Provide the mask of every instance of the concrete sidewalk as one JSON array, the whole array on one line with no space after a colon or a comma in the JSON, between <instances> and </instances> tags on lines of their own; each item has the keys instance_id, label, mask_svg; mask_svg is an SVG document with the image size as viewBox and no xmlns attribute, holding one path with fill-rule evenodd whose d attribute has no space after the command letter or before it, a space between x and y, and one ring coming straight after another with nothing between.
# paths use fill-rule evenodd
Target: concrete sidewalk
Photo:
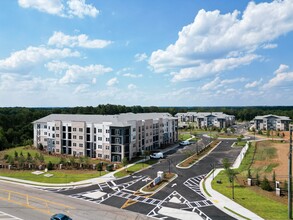
<instances>
[{"instance_id":1,"label":"concrete sidewalk","mask_svg":"<svg viewBox=\"0 0 293 220\"><path fill-rule=\"evenodd\" d=\"M230 199L218 192L213 189L212 188L211 183L213 179L213 176L216 176L222 169L216 169L214 175L210 173L212 175L208 175L208 176L205 180L203 179L205 186L206 190L210 195L210 196L206 194L205 190L203 189L203 185L201 181L200 187L201 191L205 196L207 198L212 201L215 206L227 214L237 219L245 219L260 220L264 219L260 217L254 213L247 209Z\"/></svg>"}]
</instances>

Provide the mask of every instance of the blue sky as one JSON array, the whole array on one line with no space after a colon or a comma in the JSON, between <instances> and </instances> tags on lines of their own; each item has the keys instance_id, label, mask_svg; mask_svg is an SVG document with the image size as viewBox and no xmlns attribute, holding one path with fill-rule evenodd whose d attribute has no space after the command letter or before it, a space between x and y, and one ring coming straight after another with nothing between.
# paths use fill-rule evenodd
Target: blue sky
<instances>
[{"instance_id":1,"label":"blue sky","mask_svg":"<svg viewBox=\"0 0 293 220\"><path fill-rule=\"evenodd\" d=\"M161 106L244 106L267 105L293 105L293 0L268 1L194 0L38 0L1 0L0 5L0 106L48 107L53 106L94 106L107 103L124 105Z\"/></svg>"}]
</instances>

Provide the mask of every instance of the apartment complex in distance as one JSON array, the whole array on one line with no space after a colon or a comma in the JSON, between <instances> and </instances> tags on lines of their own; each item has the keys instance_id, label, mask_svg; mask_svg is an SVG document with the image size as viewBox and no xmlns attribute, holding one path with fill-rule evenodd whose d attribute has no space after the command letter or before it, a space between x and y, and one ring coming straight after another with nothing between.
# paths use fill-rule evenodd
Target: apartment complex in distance
<instances>
[{"instance_id":1,"label":"apartment complex in distance","mask_svg":"<svg viewBox=\"0 0 293 220\"><path fill-rule=\"evenodd\" d=\"M284 131L288 131L289 129L289 125L291 121L291 119L290 118L285 116L269 115L265 115L263 116L256 116L253 120L253 127L257 130L269 130Z\"/></svg>"},{"instance_id":2,"label":"apartment complex in distance","mask_svg":"<svg viewBox=\"0 0 293 220\"><path fill-rule=\"evenodd\" d=\"M225 128L230 126L234 124L235 120L235 116L231 115L224 114L223 112L188 112L186 113L178 113L175 115L178 119L179 126L182 127L186 126L190 123L195 123L195 126L199 128L208 127L212 127Z\"/></svg>"},{"instance_id":3,"label":"apartment complex in distance","mask_svg":"<svg viewBox=\"0 0 293 220\"><path fill-rule=\"evenodd\" d=\"M102 159L114 162L121 162L124 157L131 159L146 150L154 150L165 144L171 144L178 141L178 134L177 130L178 124L178 120L169 113L142 113L140 114L128 113L116 115L94 115L52 114L37 120L33 122L34 132L34 147L38 147L41 143L48 152L53 152L57 154L65 154L75 156L85 156Z\"/></svg>"}]
</instances>

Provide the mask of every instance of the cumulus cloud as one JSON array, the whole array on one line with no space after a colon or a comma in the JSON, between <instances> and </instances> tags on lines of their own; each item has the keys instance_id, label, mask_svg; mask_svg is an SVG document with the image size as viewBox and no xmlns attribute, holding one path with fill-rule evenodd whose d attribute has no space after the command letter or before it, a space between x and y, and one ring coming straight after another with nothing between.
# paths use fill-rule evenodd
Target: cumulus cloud
<instances>
[{"instance_id":1,"label":"cumulus cloud","mask_svg":"<svg viewBox=\"0 0 293 220\"><path fill-rule=\"evenodd\" d=\"M265 84L264 84L262 88L266 90L266 89L270 89L276 87L292 87L293 85L293 72L288 71L289 67L287 65L281 64L278 69L274 72L275 74L275 76L271 79Z\"/></svg>"},{"instance_id":2,"label":"cumulus cloud","mask_svg":"<svg viewBox=\"0 0 293 220\"><path fill-rule=\"evenodd\" d=\"M133 90L137 88L137 86L133 84L130 84L126 87L130 90Z\"/></svg>"},{"instance_id":3,"label":"cumulus cloud","mask_svg":"<svg viewBox=\"0 0 293 220\"><path fill-rule=\"evenodd\" d=\"M106 84L107 86L111 86L110 87L115 85L119 83L118 79L115 77L113 78L112 78L109 80L108 81Z\"/></svg>"},{"instance_id":4,"label":"cumulus cloud","mask_svg":"<svg viewBox=\"0 0 293 220\"><path fill-rule=\"evenodd\" d=\"M219 10L211 11L200 10L192 23L182 28L178 35L177 41L169 46L164 50L153 51L148 62L155 72L162 72L169 71L173 72L173 81L179 81L189 79L195 79L205 77L212 74L216 74L222 71L236 68L244 64L249 64L258 57L257 51L265 48L275 48L277 46L271 42L279 37L293 30L293 1L289 0L280 1L276 0L269 3L266 2L257 4L253 2L248 3L247 7L241 15L239 11L235 11L231 13L221 14ZM212 68L215 63L221 66L221 68ZM229 62L230 57L237 61L237 63ZM249 57L251 59L242 59Z\"/></svg>"},{"instance_id":5,"label":"cumulus cloud","mask_svg":"<svg viewBox=\"0 0 293 220\"><path fill-rule=\"evenodd\" d=\"M140 74L134 74L130 73L126 73L122 75L125 77L134 78L140 78L144 75Z\"/></svg>"},{"instance_id":6,"label":"cumulus cloud","mask_svg":"<svg viewBox=\"0 0 293 220\"><path fill-rule=\"evenodd\" d=\"M192 79L198 79L213 75L221 72L225 70L231 70L236 68L241 65L247 65L252 62L252 61L260 58L260 56L253 54L248 54L242 57L233 57L221 59L216 59L208 63L203 63L198 66L194 67L187 68L183 68L178 72L174 72L172 73L173 77L172 81L174 82L181 81L186 81Z\"/></svg>"},{"instance_id":7,"label":"cumulus cloud","mask_svg":"<svg viewBox=\"0 0 293 220\"><path fill-rule=\"evenodd\" d=\"M61 49L53 49L40 46L41 47L33 47L31 46L27 48L28 49L17 51L12 53L8 58L0 60L0 70L1 72L6 71L21 71L26 70L32 68L37 64L48 61L48 60L65 58L68 57L76 57L80 56L80 54L67 48Z\"/></svg>"},{"instance_id":8,"label":"cumulus cloud","mask_svg":"<svg viewBox=\"0 0 293 220\"><path fill-rule=\"evenodd\" d=\"M57 73L61 74L64 73L63 77L59 80L59 83L64 84L69 84L76 83L82 81L84 81L95 83L96 80L92 79L96 76L102 75L109 72L112 72L112 68L106 67L102 65L90 65L86 66L72 65L67 64L69 63L63 62L55 61L47 64L46 66L48 70Z\"/></svg>"},{"instance_id":9,"label":"cumulus cloud","mask_svg":"<svg viewBox=\"0 0 293 220\"><path fill-rule=\"evenodd\" d=\"M89 4L86 4L85 0L66 0L68 1L62 0L18 0L19 7L20 6L24 8L32 8L42 12L63 17L71 18L74 17L83 18L86 16L95 17L99 14L99 10L93 6Z\"/></svg>"},{"instance_id":10,"label":"cumulus cloud","mask_svg":"<svg viewBox=\"0 0 293 220\"><path fill-rule=\"evenodd\" d=\"M251 82L246 84L245 87L245 88L249 89L250 88L254 88L258 86L262 83L263 79L261 78L260 80Z\"/></svg>"},{"instance_id":11,"label":"cumulus cloud","mask_svg":"<svg viewBox=\"0 0 293 220\"><path fill-rule=\"evenodd\" d=\"M77 86L74 91L73 94L77 94L84 93L88 91L89 85L87 84L81 84Z\"/></svg>"},{"instance_id":12,"label":"cumulus cloud","mask_svg":"<svg viewBox=\"0 0 293 220\"><path fill-rule=\"evenodd\" d=\"M136 54L135 55L134 57L136 62L140 62L146 60L147 59L147 55L145 53L139 54L140 53Z\"/></svg>"},{"instance_id":13,"label":"cumulus cloud","mask_svg":"<svg viewBox=\"0 0 293 220\"><path fill-rule=\"evenodd\" d=\"M224 87L225 85L237 83L242 82L244 82L246 79L242 77L240 78L229 79L221 80L220 77L216 77L215 79L210 82L207 83L201 87L201 90L206 91L212 90L216 90L221 87Z\"/></svg>"},{"instance_id":14,"label":"cumulus cloud","mask_svg":"<svg viewBox=\"0 0 293 220\"><path fill-rule=\"evenodd\" d=\"M264 46L263 44L263 49L273 49L278 47L278 45L276 44L265 44Z\"/></svg>"},{"instance_id":15,"label":"cumulus cloud","mask_svg":"<svg viewBox=\"0 0 293 220\"><path fill-rule=\"evenodd\" d=\"M83 34L73 36L67 35L61 32L54 32L53 36L50 37L48 41L48 45L54 45L61 48L64 47L75 47L94 48L103 48L107 46L113 42L106 40L95 39L93 40L89 40L87 35Z\"/></svg>"}]
</instances>

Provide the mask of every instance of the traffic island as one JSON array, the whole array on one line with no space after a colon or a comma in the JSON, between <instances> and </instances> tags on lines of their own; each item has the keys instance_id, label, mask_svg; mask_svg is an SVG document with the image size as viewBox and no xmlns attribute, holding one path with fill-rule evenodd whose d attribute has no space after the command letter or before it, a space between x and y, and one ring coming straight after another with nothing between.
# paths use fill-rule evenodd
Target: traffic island
<instances>
[{"instance_id":1,"label":"traffic island","mask_svg":"<svg viewBox=\"0 0 293 220\"><path fill-rule=\"evenodd\" d=\"M175 179L176 179L178 175L174 173L164 173L161 171L159 171L157 177L149 183L142 188L140 190L141 193L148 194L153 194L160 190Z\"/></svg>"}]
</instances>

